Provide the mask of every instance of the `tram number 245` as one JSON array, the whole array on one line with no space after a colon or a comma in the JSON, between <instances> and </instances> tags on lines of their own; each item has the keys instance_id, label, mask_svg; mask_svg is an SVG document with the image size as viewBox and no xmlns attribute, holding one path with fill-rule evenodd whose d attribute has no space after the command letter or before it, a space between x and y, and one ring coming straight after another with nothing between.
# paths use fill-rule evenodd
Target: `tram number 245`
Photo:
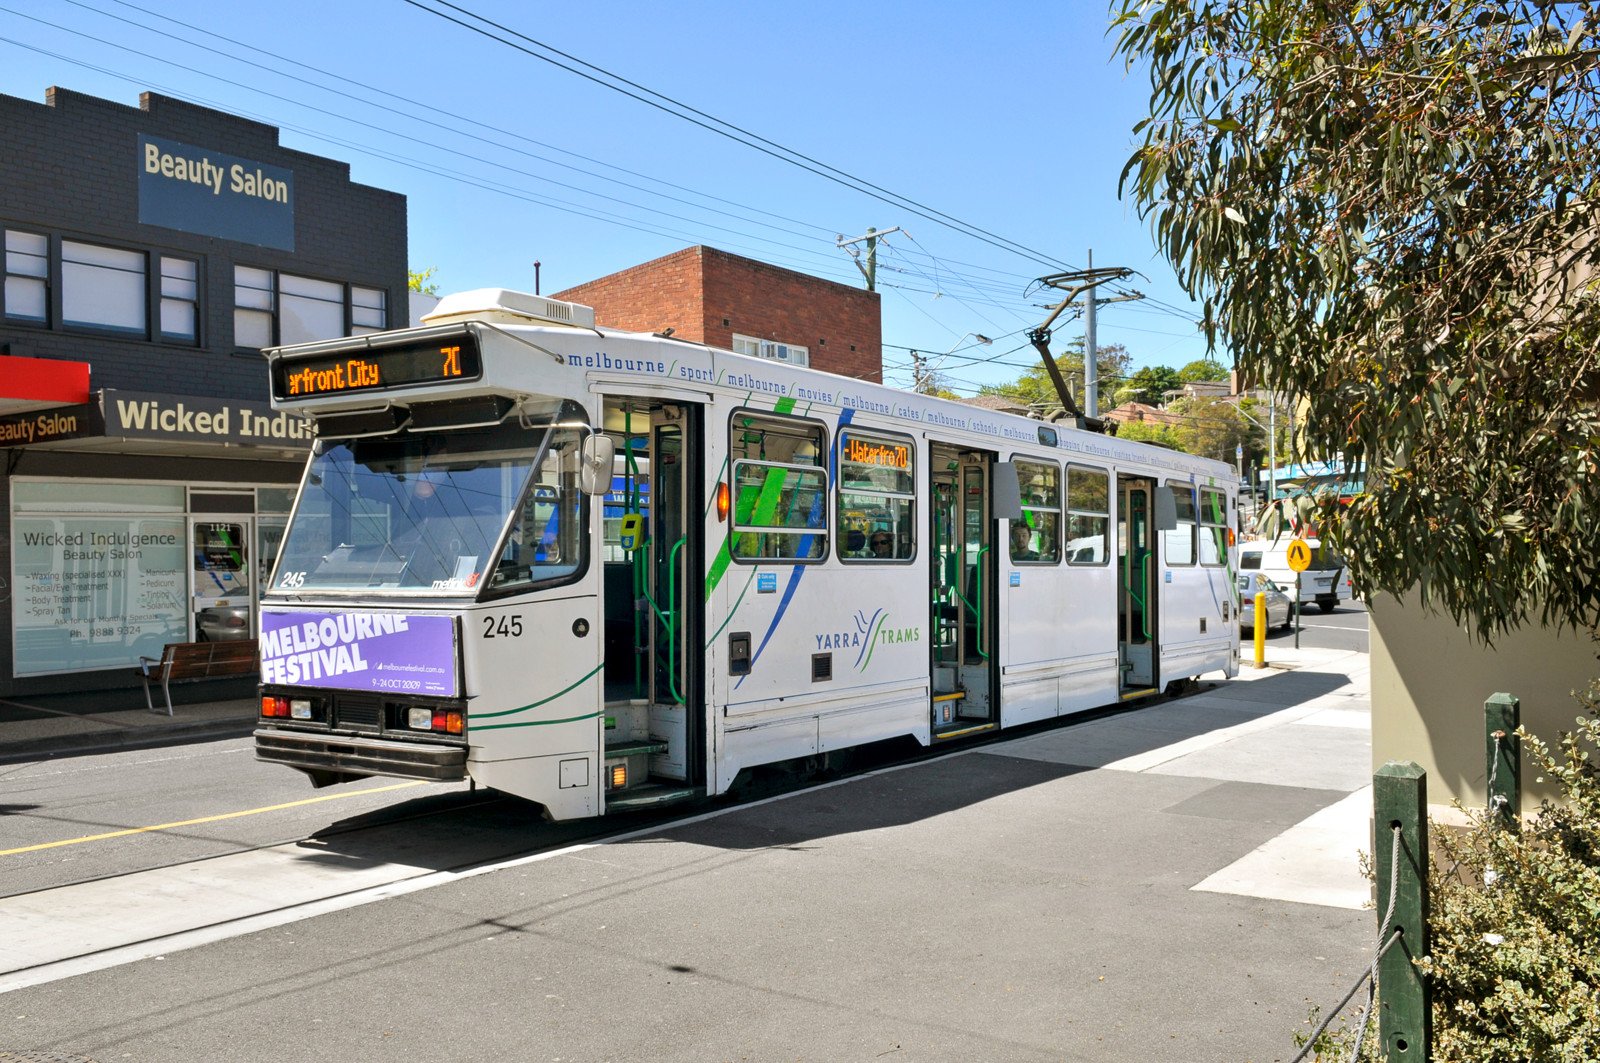
<instances>
[{"instance_id":1,"label":"tram number 245","mask_svg":"<svg viewBox=\"0 0 1600 1063\"><path fill-rule=\"evenodd\" d=\"M499 616L484 616L483 621L484 626L483 635L484 639L501 638L514 638L521 637L523 633L523 619L521 615L503 615Z\"/></svg>"}]
</instances>

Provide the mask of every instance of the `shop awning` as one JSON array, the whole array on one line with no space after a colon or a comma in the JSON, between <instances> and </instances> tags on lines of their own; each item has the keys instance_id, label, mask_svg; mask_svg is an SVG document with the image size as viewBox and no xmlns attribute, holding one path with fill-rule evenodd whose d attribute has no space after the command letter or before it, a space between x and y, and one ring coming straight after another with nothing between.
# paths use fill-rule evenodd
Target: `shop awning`
<instances>
[{"instance_id":1,"label":"shop awning","mask_svg":"<svg viewBox=\"0 0 1600 1063\"><path fill-rule=\"evenodd\" d=\"M46 359L0 354L0 415L25 412L37 409L86 403L89 398L89 363L52 359Z\"/></svg>"}]
</instances>

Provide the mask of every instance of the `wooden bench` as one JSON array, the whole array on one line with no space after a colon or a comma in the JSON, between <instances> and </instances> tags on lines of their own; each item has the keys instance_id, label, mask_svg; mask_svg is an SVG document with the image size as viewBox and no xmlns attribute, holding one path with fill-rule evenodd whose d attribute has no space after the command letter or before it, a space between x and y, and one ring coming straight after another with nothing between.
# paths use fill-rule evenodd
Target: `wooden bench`
<instances>
[{"instance_id":1,"label":"wooden bench","mask_svg":"<svg viewBox=\"0 0 1600 1063\"><path fill-rule=\"evenodd\" d=\"M141 656L138 672L143 681L148 711L159 713L160 709L154 705L151 692L152 681L159 682L165 700L167 716L174 715L169 686L172 681L248 675L259 672L258 643L253 639L211 642L166 643L159 658Z\"/></svg>"}]
</instances>

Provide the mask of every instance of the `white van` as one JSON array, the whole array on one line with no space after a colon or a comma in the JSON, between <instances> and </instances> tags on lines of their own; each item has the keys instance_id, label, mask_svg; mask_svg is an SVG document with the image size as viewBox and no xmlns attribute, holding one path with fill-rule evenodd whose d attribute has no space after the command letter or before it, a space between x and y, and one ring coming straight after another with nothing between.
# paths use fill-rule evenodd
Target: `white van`
<instances>
[{"instance_id":1,"label":"white van","mask_svg":"<svg viewBox=\"0 0 1600 1063\"><path fill-rule=\"evenodd\" d=\"M1300 601L1303 605L1314 602L1324 614L1333 612L1340 602L1352 599L1351 581L1342 557L1322 544L1318 538L1305 538L1304 542L1311 549L1312 561L1306 571L1300 574ZM1264 540L1242 542L1238 547L1239 567L1241 572L1261 571L1270 577L1292 597L1297 574L1288 565L1287 552L1293 537L1285 535L1275 542Z\"/></svg>"}]
</instances>

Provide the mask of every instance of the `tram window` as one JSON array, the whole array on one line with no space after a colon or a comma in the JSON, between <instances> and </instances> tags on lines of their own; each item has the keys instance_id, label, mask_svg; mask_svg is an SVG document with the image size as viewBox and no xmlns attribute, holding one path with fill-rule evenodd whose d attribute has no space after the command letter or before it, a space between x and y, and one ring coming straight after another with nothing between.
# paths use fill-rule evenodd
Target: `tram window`
<instances>
[{"instance_id":1,"label":"tram window","mask_svg":"<svg viewBox=\"0 0 1600 1063\"><path fill-rule=\"evenodd\" d=\"M732 456L733 525L730 540L731 557L743 561L822 559L827 553L827 474L822 465L827 443L821 426L796 419L765 417L738 410L730 423L730 448Z\"/></svg>"},{"instance_id":2,"label":"tram window","mask_svg":"<svg viewBox=\"0 0 1600 1063\"><path fill-rule=\"evenodd\" d=\"M1167 567L1195 565L1196 552L1195 543L1196 521L1194 492L1190 485L1179 483L1168 483L1165 488L1171 493L1177 520L1176 527L1163 532L1163 562Z\"/></svg>"},{"instance_id":3,"label":"tram window","mask_svg":"<svg viewBox=\"0 0 1600 1063\"><path fill-rule=\"evenodd\" d=\"M1103 565L1108 562L1109 496L1109 474L1102 470L1070 465L1067 470L1068 482L1068 540L1066 558L1070 565Z\"/></svg>"},{"instance_id":4,"label":"tram window","mask_svg":"<svg viewBox=\"0 0 1600 1063\"><path fill-rule=\"evenodd\" d=\"M583 549L586 542L583 499L577 479L582 433L574 430L562 430L555 433L515 516L507 543L491 578L491 589L502 590L555 581L576 575L583 567Z\"/></svg>"},{"instance_id":5,"label":"tram window","mask_svg":"<svg viewBox=\"0 0 1600 1063\"><path fill-rule=\"evenodd\" d=\"M1221 566L1227 555L1227 519L1226 498L1223 492L1217 490L1202 488L1200 492L1200 525L1199 548L1201 565Z\"/></svg>"},{"instance_id":6,"label":"tram window","mask_svg":"<svg viewBox=\"0 0 1600 1063\"><path fill-rule=\"evenodd\" d=\"M849 562L910 560L915 552L914 448L911 440L846 430L839 435L837 518L840 558Z\"/></svg>"},{"instance_id":7,"label":"tram window","mask_svg":"<svg viewBox=\"0 0 1600 1063\"><path fill-rule=\"evenodd\" d=\"M1060 529L1061 509L1060 468L1054 464L1016 459L1015 464L1021 491L1022 519L1011 524L1010 559L1015 564L1056 564L1060 557Z\"/></svg>"}]
</instances>

